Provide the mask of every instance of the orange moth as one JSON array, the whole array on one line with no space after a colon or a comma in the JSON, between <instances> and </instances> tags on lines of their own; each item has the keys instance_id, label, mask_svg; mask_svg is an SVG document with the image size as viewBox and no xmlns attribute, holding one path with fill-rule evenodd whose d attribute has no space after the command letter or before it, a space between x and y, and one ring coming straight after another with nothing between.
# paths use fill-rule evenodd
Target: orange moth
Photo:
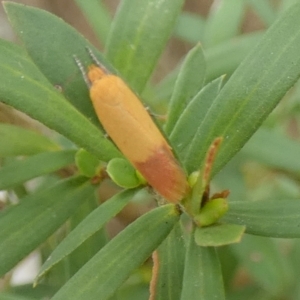
<instances>
[{"instance_id":1,"label":"orange moth","mask_svg":"<svg viewBox=\"0 0 300 300\"><path fill-rule=\"evenodd\" d=\"M121 78L108 72L96 59L92 52L89 51L90 55L97 64L89 66L87 76L80 62L75 57L75 59L83 74L86 81L90 88L90 97L99 120L109 136L124 155L143 176L147 181L158 193L171 202L176 203L180 201L186 194L188 190L188 186L185 174L174 156L168 143L151 118L144 106L137 97L124 82Z\"/></svg>"}]
</instances>

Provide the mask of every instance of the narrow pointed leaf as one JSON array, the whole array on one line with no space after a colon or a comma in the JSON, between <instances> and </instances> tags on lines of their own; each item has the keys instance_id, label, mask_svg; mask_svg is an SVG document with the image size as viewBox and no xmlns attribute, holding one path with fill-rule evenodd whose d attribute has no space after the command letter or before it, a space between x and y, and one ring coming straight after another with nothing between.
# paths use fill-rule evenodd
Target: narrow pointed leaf
<instances>
[{"instance_id":1,"label":"narrow pointed leaf","mask_svg":"<svg viewBox=\"0 0 300 300\"><path fill-rule=\"evenodd\" d=\"M30 157L10 163L1 168L0 169L0 190L11 188L14 186L22 183L33 178L51 173L69 165L74 163L74 157L75 153L74 149L69 151L64 151L46 152L34 155Z\"/></svg>"},{"instance_id":2,"label":"narrow pointed leaf","mask_svg":"<svg viewBox=\"0 0 300 300\"><path fill-rule=\"evenodd\" d=\"M264 23L265 25L269 26L275 21L277 16L274 5L270 1L252 0L247 0L247 1L250 5L255 11L255 12L261 19ZM288 1L284 1L282 2L286 2Z\"/></svg>"},{"instance_id":3,"label":"narrow pointed leaf","mask_svg":"<svg viewBox=\"0 0 300 300\"><path fill-rule=\"evenodd\" d=\"M109 299L114 294L116 290L131 273L135 269L143 263L167 236L179 219L179 212L175 205L166 205L153 210L139 218L120 233L103 248L78 272L54 295L53 300L66 299L82 300L83 299L95 300L101 298L101 300Z\"/></svg>"},{"instance_id":4,"label":"narrow pointed leaf","mask_svg":"<svg viewBox=\"0 0 300 300\"><path fill-rule=\"evenodd\" d=\"M85 241L94 234L98 231L111 219L119 212L123 209L126 204L135 196L136 190L128 190L119 193L111 198L101 205L86 217L61 243L54 251L41 268L36 280L37 281L42 277L54 266L78 247Z\"/></svg>"},{"instance_id":5,"label":"narrow pointed leaf","mask_svg":"<svg viewBox=\"0 0 300 300\"><path fill-rule=\"evenodd\" d=\"M16 156L23 155L31 155L46 151L53 151L58 150L61 148L52 141L46 137L32 130L25 129L14 125L6 124L0 124L0 157Z\"/></svg>"},{"instance_id":6,"label":"narrow pointed leaf","mask_svg":"<svg viewBox=\"0 0 300 300\"><path fill-rule=\"evenodd\" d=\"M245 2L238 0L233 0L221 1L215 0L212 5L210 12L207 18L205 29L205 37L203 42L206 47L210 47L216 45L229 39L237 35L239 32L245 9ZM226 24L226 26L223 25Z\"/></svg>"},{"instance_id":7,"label":"narrow pointed leaf","mask_svg":"<svg viewBox=\"0 0 300 300\"><path fill-rule=\"evenodd\" d=\"M197 43L202 40L203 34L204 33L205 21L200 15L184 11L179 15L178 21L176 25L174 35L186 41L194 44Z\"/></svg>"},{"instance_id":8,"label":"narrow pointed leaf","mask_svg":"<svg viewBox=\"0 0 300 300\"><path fill-rule=\"evenodd\" d=\"M183 286L181 297L181 300L202 299L208 299L225 300L224 289L220 262L215 248L211 247L201 247L196 244L194 239L194 235L191 234L188 249L186 255L184 275Z\"/></svg>"},{"instance_id":9,"label":"narrow pointed leaf","mask_svg":"<svg viewBox=\"0 0 300 300\"><path fill-rule=\"evenodd\" d=\"M191 160L191 157L189 157L189 148L193 141L198 139L197 130L200 125L203 121L210 108L218 94L221 87L223 77L221 77L208 84L193 98L189 104L185 109L177 121L170 136L170 140L177 153L186 168L189 164L189 160ZM191 167L188 172L192 171Z\"/></svg>"},{"instance_id":10,"label":"narrow pointed leaf","mask_svg":"<svg viewBox=\"0 0 300 300\"><path fill-rule=\"evenodd\" d=\"M92 196L95 188L86 182L86 178L79 177L75 177L57 184L44 190L28 196L22 200L20 204L0 213L0 225L1 229L0 234L0 274L3 275L19 262L23 258L48 238L52 234L75 212L79 205Z\"/></svg>"},{"instance_id":11,"label":"narrow pointed leaf","mask_svg":"<svg viewBox=\"0 0 300 300\"><path fill-rule=\"evenodd\" d=\"M121 156L120 152L116 149L114 145L104 137L100 130L69 103L47 80L20 47L0 39L0 95L1 101L27 114L33 118L38 120L50 128L55 130L65 136L78 145L86 149L90 152L94 154L100 159L105 161L117 156Z\"/></svg>"},{"instance_id":12,"label":"narrow pointed leaf","mask_svg":"<svg viewBox=\"0 0 300 300\"><path fill-rule=\"evenodd\" d=\"M296 199L292 199L282 200L284 199L276 201L272 200L258 201L251 201L229 202L229 209L228 211L221 220L225 222L243 225L245 225L247 233L269 237L292 238L300 238L300 200Z\"/></svg>"},{"instance_id":13,"label":"narrow pointed leaf","mask_svg":"<svg viewBox=\"0 0 300 300\"><path fill-rule=\"evenodd\" d=\"M127 81L130 86L138 93L142 92L165 46L168 39L172 32L184 1L182 0L167 0L163 1L157 0L146 1L134 0L125 0L121 2L112 24L112 28L109 35L106 49L107 57L116 69L117 68Z\"/></svg>"},{"instance_id":14,"label":"narrow pointed leaf","mask_svg":"<svg viewBox=\"0 0 300 300\"><path fill-rule=\"evenodd\" d=\"M57 87L66 98L73 105L82 113L95 124L99 124L89 97L87 86L83 79L78 67L75 63L73 56L76 55L80 60L84 66L92 64L92 61L87 52L86 47L90 47L101 63L114 73L114 71L101 54L95 47L73 28L61 19L54 15L46 11L36 8L12 2L5 2L4 7L14 30L21 40L29 55L44 75L51 83L52 85Z\"/></svg>"},{"instance_id":15,"label":"narrow pointed leaf","mask_svg":"<svg viewBox=\"0 0 300 300\"><path fill-rule=\"evenodd\" d=\"M215 46L211 48L205 49L206 71L206 81L207 83L223 75L230 76L235 70L241 62L251 50L258 42L262 38L263 34L262 32L255 32L236 37L230 40ZM180 68L176 66L175 70L170 73L157 85L156 90L156 101L160 103L169 101L171 97L177 76Z\"/></svg>"},{"instance_id":16,"label":"narrow pointed leaf","mask_svg":"<svg viewBox=\"0 0 300 300\"><path fill-rule=\"evenodd\" d=\"M184 234L180 223L177 223L172 231L169 235L165 240L153 254L154 265L152 274L152 278L150 290L151 294L151 300L180 300L180 297L182 288L184 264L185 250L185 243L183 238Z\"/></svg>"},{"instance_id":17,"label":"narrow pointed leaf","mask_svg":"<svg viewBox=\"0 0 300 300\"><path fill-rule=\"evenodd\" d=\"M204 55L200 43L188 53L182 66L177 78L172 96L169 105L168 116L165 128L166 133L170 134L176 122L185 108L190 102L193 98L201 89L203 85L205 78L206 65Z\"/></svg>"},{"instance_id":18,"label":"narrow pointed leaf","mask_svg":"<svg viewBox=\"0 0 300 300\"><path fill-rule=\"evenodd\" d=\"M86 263L103 247L107 244L108 240L108 235L105 228L102 227L101 229L95 232L88 237L61 262L56 268L52 269L49 273L47 278L46 278L46 282L49 277L56 277L58 281L65 283L68 280ZM75 213L71 217L67 225L69 230L68 233L72 232L80 223L84 221L86 217L99 207L99 200L98 193L97 190L95 194L94 192L94 197L90 197L90 199L82 204ZM64 268L66 264L68 265L66 274L59 279L57 273L61 267L64 271ZM47 258L52 255L52 251L57 249L61 244L64 240L54 248L50 249L51 252ZM35 282L33 284L35 287ZM46 258L46 255L43 256ZM45 260L42 261L45 263Z\"/></svg>"},{"instance_id":19,"label":"narrow pointed leaf","mask_svg":"<svg viewBox=\"0 0 300 300\"><path fill-rule=\"evenodd\" d=\"M76 4L80 7L82 11L85 15L87 20L91 25L94 31L97 35L100 41L103 43L105 42L108 36L109 31L111 24L111 18L108 10L105 6L102 0L92 0L88 1L80 0L75 0Z\"/></svg>"},{"instance_id":20,"label":"narrow pointed leaf","mask_svg":"<svg viewBox=\"0 0 300 300\"><path fill-rule=\"evenodd\" d=\"M300 58L299 54L300 40L300 4L296 4L289 9L280 19L272 25L262 40L251 52L238 68L228 81L215 100L204 120L198 130L197 134L198 138L192 143L189 153L190 158L188 166L188 170L193 170L198 167L203 160L207 149L212 142L216 137L223 136L224 140L216 161L214 165L214 174L230 160L235 153L240 149L266 118L284 95L293 85L298 79L300 75Z\"/></svg>"},{"instance_id":21,"label":"narrow pointed leaf","mask_svg":"<svg viewBox=\"0 0 300 300\"><path fill-rule=\"evenodd\" d=\"M260 31L241 35L219 44L213 47L206 49L205 54L206 59L207 63L207 74L206 78L207 82L209 82L214 79L222 75L226 75L226 78L230 76L236 69L243 60L251 51L258 43L262 38L264 32Z\"/></svg>"}]
</instances>

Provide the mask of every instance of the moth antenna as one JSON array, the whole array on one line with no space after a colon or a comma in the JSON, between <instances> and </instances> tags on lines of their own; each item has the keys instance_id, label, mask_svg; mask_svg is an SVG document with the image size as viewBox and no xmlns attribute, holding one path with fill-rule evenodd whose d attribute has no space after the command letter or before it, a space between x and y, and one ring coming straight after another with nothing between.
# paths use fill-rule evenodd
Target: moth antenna
<instances>
[{"instance_id":1,"label":"moth antenna","mask_svg":"<svg viewBox=\"0 0 300 300\"><path fill-rule=\"evenodd\" d=\"M89 88L91 87L91 83L88 78L87 74L84 67L82 63L75 54L74 56L73 54L73 57L75 61L75 62L79 69L85 82Z\"/></svg>"},{"instance_id":2,"label":"moth antenna","mask_svg":"<svg viewBox=\"0 0 300 300\"><path fill-rule=\"evenodd\" d=\"M92 49L87 46L86 45L86 49L88 53L92 59L95 64L103 70L106 74L110 74L110 73L106 67L99 61L92 50Z\"/></svg>"}]
</instances>

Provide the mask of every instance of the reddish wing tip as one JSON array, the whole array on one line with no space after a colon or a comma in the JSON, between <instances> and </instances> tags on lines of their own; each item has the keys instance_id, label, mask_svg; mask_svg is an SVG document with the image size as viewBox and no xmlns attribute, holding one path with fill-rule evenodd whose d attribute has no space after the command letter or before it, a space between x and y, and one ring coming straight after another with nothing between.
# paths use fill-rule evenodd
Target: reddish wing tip
<instances>
[{"instance_id":1,"label":"reddish wing tip","mask_svg":"<svg viewBox=\"0 0 300 300\"><path fill-rule=\"evenodd\" d=\"M189 189L188 182L187 184L186 176L184 172L175 159L170 151L164 147L162 147L156 151L144 162L139 162L135 163L136 167L154 189L165 198L171 202L176 203L182 200L187 193Z\"/></svg>"}]
</instances>

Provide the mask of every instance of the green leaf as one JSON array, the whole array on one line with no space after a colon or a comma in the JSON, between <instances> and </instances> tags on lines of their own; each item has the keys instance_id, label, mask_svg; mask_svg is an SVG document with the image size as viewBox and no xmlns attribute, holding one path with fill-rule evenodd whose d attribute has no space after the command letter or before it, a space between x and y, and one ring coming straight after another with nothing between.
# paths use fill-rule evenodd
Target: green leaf
<instances>
[{"instance_id":1,"label":"green leaf","mask_svg":"<svg viewBox=\"0 0 300 300\"><path fill-rule=\"evenodd\" d=\"M105 138L99 129L95 126L68 102L64 98L46 79L29 58L19 47L8 42L0 40L0 95L1 101L27 114L33 118L38 120L50 128L55 130L65 136L78 145L84 148L102 160L106 161L116 156L121 156L120 153L110 141ZM11 5L16 5L11 2Z\"/></svg>"},{"instance_id":2,"label":"green leaf","mask_svg":"<svg viewBox=\"0 0 300 300\"><path fill-rule=\"evenodd\" d=\"M107 39L111 23L111 18L108 10L103 3L103 1L95 0L83 1L85 0L77 0L75 1L78 6L79 6L86 17L87 20L90 24L97 35L100 41L104 43Z\"/></svg>"},{"instance_id":3,"label":"green leaf","mask_svg":"<svg viewBox=\"0 0 300 300\"><path fill-rule=\"evenodd\" d=\"M259 41L263 38L263 32L253 32L236 37L212 47L205 50L205 55L207 63L207 74L206 78L207 82L209 82L214 79L226 73L226 76L230 76L236 69L242 61Z\"/></svg>"},{"instance_id":4,"label":"green leaf","mask_svg":"<svg viewBox=\"0 0 300 300\"><path fill-rule=\"evenodd\" d=\"M259 284L270 293L279 297L285 295L292 283L293 274L287 259L281 252L274 241L270 239L249 235L245 235L242 242L232 246L232 248L239 259L240 266L243 265Z\"/></svg>"},{"instance_id":5,"label":"green leaf","mask_svg":"<svg viewBox=\"0 0 300 300\"><path fill-rule=\"evenodd\" d=\"M273 5L274 4L269 1L253 0L247 0L247 1L255 10L255 11L259 16L264 23L268 26L272 25L276 19L277 15ZM285 2L287 1L283 1L281 2Z\"/></svg>"},{"instance_id":6,"label":"green leaf","mask_svg":"<svg viewBox=\"0 0 300 300\"><path fill-rule=\"evenodd\" d=\"M0 247L0 274L3 275L19 262L23 258L48 238L52 234L75 212L79 205L92 196L95 188L86 182L86 178L74 177L59 183L22 199L21 203L6 210L0 213L0 238L1 242Z\"/></svg>"},{"instance_id":7,"label":"green leaf","mask_svg":"<svg viewBox=\"0 0 300 300\"><path fill-rule=\"evenodd\" d=\"M197 130L199 126L203 121L211 106L214 100L217 96L221 87L222 82L223 78L221 77L208 84L193 98L189 104L185 109L179 118L170 136L170 140L184 166L187 167L189 163L193 158L189 156L189 150L193 142L194 141L198 141ZM187 172L195 171L190 168ZM200 164L197 165L200 167Z\"/></svg>"},{"instance_id":8,"label":"green leaf","mask_svg":"<svg viewBox=\"0 0 300 300\"><path fill-rule=\"evenodd\" d=\"M292 247L289 252L289 261L291 264L293 271L295 280L294 281L294 289L293 293L294 297L295 300L300 297L300 288L298 284L298 279L300 275L300 263L299 259L300 253L300 240L298 239L294 239L293 242Z\"/></svg>"},{"instance_id":9,"label":"green leaf","mask_svg":"<svg viewBox=\"0 0 300 300\"><path fill-rule=\"evenodd\" d=\"M188 249L186 255L183 283L183 287L181 296L181 300L202 299L208 299L225 300L224 289L220 262L215 248L211 247L201 247L196 244L194 238L194 234L191 234Z\"/></svg>"},{"instance_id":10,"label":"green leaf","mask_svg":"<svg viewBox=\"0 0 300 300\"><path fill-rule=\"evenodd\" d=\"M99 168L101 167L101 163L97 157L91 154L85 150L84 149L80 149L76 154L75 158L76 166L78 167L80 174L91 178L94 176L99 172Z\"/></svg>"},{"instance_id":11,"label":"green leaf","mask_svg":"<svg viewBox=\"0 0 300 300\"><path fill-rule=\"evenodd\" d=\"M226 299L231 299L229 295L231 290L232 284L236 277L239 267L238 260L232 250L230 245L222 247L220 247L216 248L220 261L220 263L222 267L222 272L224 284L226 292Z\"/></svg>"},{"instance_id":12,"label":"green leaf","mask_svg":"<svg viewBox=\"0 0 300 300\"><path fill-rule=\"evenodd\" d=\"M188 12L183 11L180 15L177 22L174 33L174 35L188 42L193 43L197 43L202 40L203 35L204 31L205 22L203 18L199 15Z\"/></svg>"},{"instance_id":13,"label":"green leaf","mask_svg":"<svg viewBox=\"0 0 300 300\"><path fill-rule=\"evenodd\" d=\"M256 32L254 33L244 34L244 35L237 37L208 49L205 49L206 71L206 82L210 82L210 81L215 79L222 75L226 74L227 76L232 74L241 62L262 37L263 36L262 32ZM155 90L157 99L155 99L156 103L167 102L171 97L178 74L180 68L177 66L174 71L170 73L156 86Z\"/></svg>"},{"instance_id":14,"label":"green leaf","mask_svg":"<svg viewBox=\"0 0 300 300\"><path fill-rule=\"evenodd\" d=\"M0 291L0 300L35 300L35 298L24 297L22 296L9 293L1 293Z\"/></svg>"},{"instance_id":15,"label":"green leaf","mask_svg":"<svg viewBox=\"0 0 300 300\"><path fill-rule=\"evenodd\" d=\"M215 0L212 5L210 12L206 21L205 28L204 43L206 47L210 47L216 45L229 39L235 36L239 33L241 25L245 10L245 2L240 0L231 0L223 1Z\"/></svg>"},{"instance_id":16,"label":"green leaf","mask_svg":"<svg viewBox=\"0 0 300 300\"><path fill-rule=\"evenodd\" d=\"M197 245L205 247L210 246L215 247L222 246L234 243L238 243L240 242L246 228L247 227L239 225L231 224L216 224L211 226L203 228L197 228L195 232L195 241Z\"/></svg>"},{"instance_id":17,"label":"green leaf","mask_svg":"<svg viewBox=\"0 0 300 300\"><path fill-rule=\"evenodd\" d=\"M297 3L298 0L284 0L286 1L281 1L280 5L279 6L279 12L281 13L285 11L287 9L292 5Z\"/></svg>"},{"instance_id":18,"label":"green leaf","mask_svg":"<svg viewBox=\"0 0 300 300\"><path fill-rule=\"evenodd\" d=\"M74 163L74 159L75 151L71 150L67 151L46 152L37 154L25 159L15 161L6 165L0 169L0 190L4 190L15 186L33 178L50 173L54 172L73 163Z\"/></svg>"},{"instance_id":19,"label":"green leaf","mask_svg":"<svg viewBox=\"0 0 300 300\"><path fill-rule=\"evenodd\" d=\"M127 205L129 201L133 198L137 191L138 190L126 190L114 196L101 205L87 216L61 243L53 252L44 264L43 264L35 281L35 283L42 277L54 266L78 247L85 241L99 230L111 219Z\"/></svg>"},{"instance_id":20,"label":"green leaf","mask_svg":"<svg viewBox=\"0 0 300 300\"><path fill-rule=\"evenodd\" d=\"M168 235L179 219L179 212L176 206L172 205L165 205L151 211L139 218L120 233L103 248L77 273L59 290L52 299L55 300L64 299L85 299L94 300L101 298L101 300L109 299L126 278L130 275L132 271L142 264Z\"/></svg>"},{"instance_id":21,"label":"green leaf","mask_svg":"<svg viewBox=\"0 0 300 300\"><path fill-rule=\"evenodd\" d=\"M39 287L33 288L32 283L28 283L28 284L12 286L9 288L10 292L17 296L21 295L30 298L31 300L36 299L34 300L40 299L44 299L49 298L49 300L54 293L54 292L57 288L49 283L40 285Z\"/></svg>"},{"instance_id":22,"label":"green leaf","mask_svg":"<svg viewBox=\"0 0 300 300\"><path fill-rule=\"evenodd\" d=\"M165 240L158 248L153 255L154 264L151 285L150 289L151 293L151 300L180 300L180 297L182 288L184 265L185 249L185 245L183 237L184 233L182 227L182 225L178 222Z\"/></svg>"},{"instance_id":23,"label":"green leaf","mask_svg":"<svg viewBox=\"0 0 300 300\"><path fill-rule=\"evenodd\" d=\"M80 34L73 28L58 17L40 9L11 2L5 2L4 7L14 30L21 40L25 47L30 57L53 86L57 86L66 98L71 103L90 120L95 123L99 124L91 102L89 96L88 88L77 65L76 65L73 57L75 54L84 66L91 65L92 61L86 50L86 47L90 48L104 66L114 73L113 69L103 57L101 53ZM45 99L45 96L40 99Z\"/></svg>"},{"instance_id":24,"label":"green leaf","mask_svg":"<svg viewBox=\"0 0 300 300\"><path fill-rule=\"evenodd\" d=\"M190 103L193 98L201 89L203 85L205 78L206 65L204 55L200 43L188 53L183 63L177 78L169 105L168 116L165 127L166 134L170 134L176 122L182 113L186 106Z\"/></svg>"},{"instance_id":25,"label":"green leaf","mask_svg":"<svg viewBox=\"0 0 300 300\"><path fill-rule=\"evenodd\" d=\"M107 57L113 65L117 68L127 81L130 87L138 93L142 92L165 46L167 41L173 30L177 18L183 4L184 0L167 0L163 1L157 0L148 1L132 0L125 0L121 2L113 22L106 49Z\"/></svg>"},{"instance_id":26,"label":"green leaf","mask_svg":"<svg viewBox=\"0 0 300 300\"><path fill-rule=\"evenodd\" d=\"M300 176L300 162L298 158L300 149L300 142L293 140L282 134L278 132L262 128L260 128L253 136L245 146L242 150L242 154L243 153L268 166L277 169L286 171L296 175L296 176Z\"/></svg>"},{"instance_id":27,"label":"green leaf","mask_svg":"<svg viewBox=\"0 0 300 300\"><path fill-rule=\"evenodd\" d=\"M107 166L106 170L111 179L119 186L125 188L134 188L142 184L141 180L137 174L137 172L130 162L128 160L120 158L111 159Z\"/></svg>"},{"instance_id":28,"label":"green leaf","mask_svg":"<svg viewBox=\"0 0 300 300\"><path fill-rule=\"evenodd\" d=\"M60 147L52 141L46 137L34 131L22 128L14 125L6 124L0 124L0 157L16 156L21 155L31 155L46 151L55 151L60 149Z\"/></svg>"},{"instance_id":29,"label":"green leaf","mask_svg":"<svg viewBox=\"0 0 300 300\"><path fill-rule=\"evenodd\" d=\"M222 221L246 226L246 232L252 234L270 237L291 238L300 238L300 201L296 199L289 199L285 200L283 199L276 201L272 200L258 201L241 201L237 202L229 201L229 209L228 211L221 220Z\"/></svg>"},{"instance_id":30,"label":"green leaf","mask_svg":"<svg viewBox=\"0 0 300 300\"><path fill-rule=\"evenodd\" d=\"M44 279L49 283L49 277L55 278L57 282L61 282L61 286L68 280L86 263L103 247L107 244L108 240L108 235L104 226L101 229L93 233L88 237L73 251L64 259L59 262L61 263L55 266L57 267L53 269L47 274L48 276ZM68 235L82 222L96 209L99 207L99 202L98 191L88 200L90 201L85 201L71 217L68 223ZM43 262L44 264L47 258L51 259L52 255L52 251L56 251L57 247L60 247L64 240L60 242L59 240L60 244L57 243L56 247L49 247L49 252L44 254L44 258ZM58 276L57 272L60 272L60 269L63 269L63 276Z\"/></svg>"},{"instance_id":31,"label":"green leaf","mask_svg":"<svg viewBox=\"0 0 300 300\"><path fill-rule=\"evenodd\" d=\"M289 9L268 31L262 41L256 46L242 63L228 81L211 106L209 112L198 129L197 133L197 137L192 144L189 153L189 162L187 166L188 171L198 169L205 156L207 150L209 146L216 137L222 136L224 139L214 166L213 174L223 167L244 144L257 129L285 94L298 79L300 75L300 58L299 54L300 42L300 4L296 4Z\"/></svg>"}]
</instances>

